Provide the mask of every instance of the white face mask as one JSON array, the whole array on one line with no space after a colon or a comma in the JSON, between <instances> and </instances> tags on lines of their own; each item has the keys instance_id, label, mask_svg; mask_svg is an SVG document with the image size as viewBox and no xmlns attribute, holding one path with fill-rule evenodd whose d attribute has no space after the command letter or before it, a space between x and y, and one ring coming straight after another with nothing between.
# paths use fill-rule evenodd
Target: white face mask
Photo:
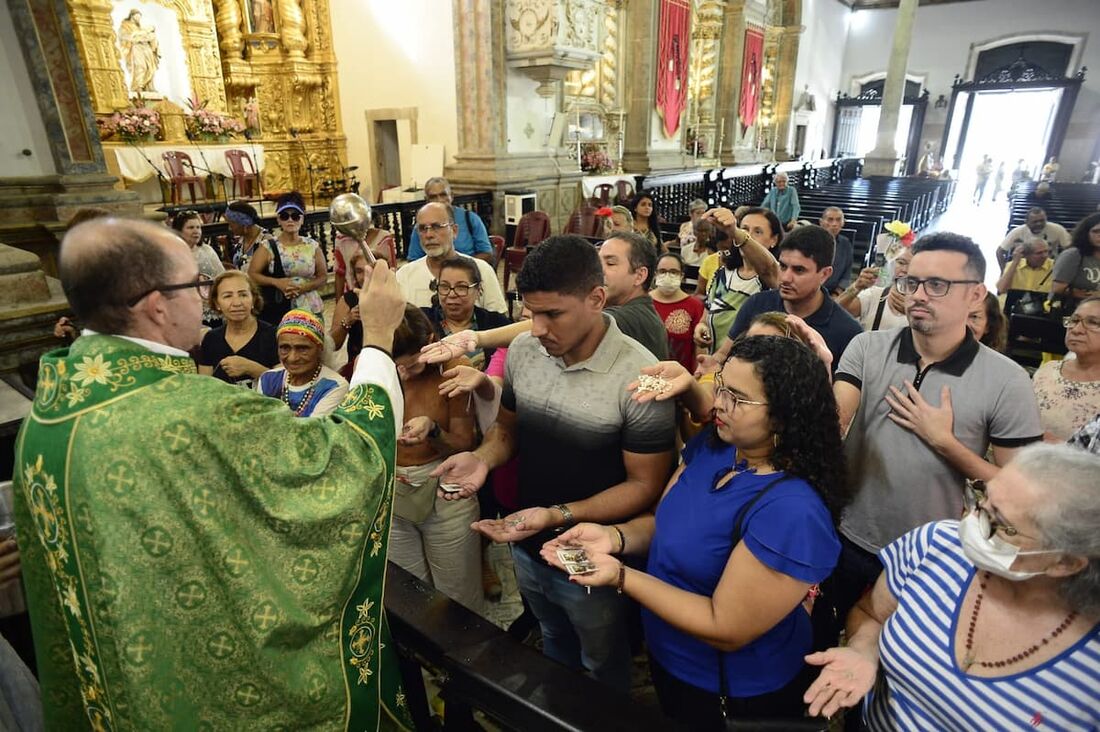
<instances>
[{"instance_id":1,"label":"white face mask","mask_svg":"<svg viewBox=\"0 0 1100 732\"><path fill-rule=\"evenodd\" d=\"M655 278L655 283L658 290L663 294L671 294L680 288L682 280L680 276L672 274L658 274Z\"/></svg>"},{"instance_id":2,"label":"white face mask","mask_svg":"<svg viewBox=\"0 0 1100 732\"><path fill-rule=\"evenodd\" d=\"M959 524L959 536L964 553L975 566L992 574L1014 581L1022 581L1044 574L1046 571L1030 572L1014 571L1010 569L1017 557L1022 556L1061 553L1056 550L1023 551L1019 548L1005 541L991 530L989 516L984 510L976 509L962 518Z\"/></svg>"}]
</instances>

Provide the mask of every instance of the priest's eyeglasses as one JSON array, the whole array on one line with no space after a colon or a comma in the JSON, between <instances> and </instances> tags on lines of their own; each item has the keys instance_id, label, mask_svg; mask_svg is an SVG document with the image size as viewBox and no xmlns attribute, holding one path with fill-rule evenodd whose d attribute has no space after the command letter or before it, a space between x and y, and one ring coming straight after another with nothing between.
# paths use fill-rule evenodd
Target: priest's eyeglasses
<instances>
[{"instance_id":1,"label":"priest's eyeglasses","mask_svg":"<svg viewBox=\"0 0 1100 732\"><path fill-rule=\"evenodd\" d=\"M200 274L194 281L184 283L165 285L152 288L134 297L127 301L127 306L132 307L146 297L154 292L166 292L193 288L197 289L200 296L204 300L209 299L212 291L214 281L207 275Z\"/></svg>"},{"instance_id":2,"label":"priest's eyeglasses","mask_svg":"<svg viewBox=\"0 0 1100 732\"><path fill-rule=\"evenodd\" d=\"M912 276L894 278L894 285L899 293L907 295L914 295L922 284L928 297L939 298L947 295L952 285L957 284L980 284L980 281L971 279L963 280L951 280L935 277L924 279Z\"/></svg>"}]
</instances>

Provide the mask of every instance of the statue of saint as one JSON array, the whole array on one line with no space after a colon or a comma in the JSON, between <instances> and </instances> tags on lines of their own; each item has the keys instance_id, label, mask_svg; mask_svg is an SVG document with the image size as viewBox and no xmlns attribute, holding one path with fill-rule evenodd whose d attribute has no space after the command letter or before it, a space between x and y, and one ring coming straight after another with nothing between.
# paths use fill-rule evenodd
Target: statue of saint
<instances>
[{"instance_id":1,"label":"statue of saint","mask_svg":"<svg viewBox=\"0 0 1100 732\"><path fill-rule=\"evenodd\" d=\"M271 0L251 0L251 9L252 33L276 33L274 17L274 12Z\"/></svg>"},{"instance_id":2,"label":"statue of saint","mask_svg":"<svg viewBox=\"0 0 1100 732\"><path fill-rule=\"evenodd\" d=\"M157 40L155 27L142 24L142 13L135 8L120 24L118 32L124 60L130 73L130 91L139 94L156 91L153 85L153 80L160 61L159 45Z\"/></svg>"}]
</instances>

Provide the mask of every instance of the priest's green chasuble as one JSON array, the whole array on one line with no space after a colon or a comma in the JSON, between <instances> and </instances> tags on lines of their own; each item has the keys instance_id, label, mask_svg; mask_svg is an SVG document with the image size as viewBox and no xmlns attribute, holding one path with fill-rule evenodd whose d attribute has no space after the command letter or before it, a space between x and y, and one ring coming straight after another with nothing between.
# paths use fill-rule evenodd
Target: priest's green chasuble
<instances>
[{"instance_id":1,"label":"priest's green chasuble","mask_svg":"<svg viewBox=\"0 0 1100 732\"><path fill-rule=\"evenodd\" d=\"M15 486L19 539L49 730L363 730L411 728L382 606L395 460L395 387L387 394L386 379L354 386L336 414L324 419L296 419L282 403L195 373L191 360L156 353L126 339L92 334L42 358L35 402L17 443Z\"/></svg>"}]
</instances>

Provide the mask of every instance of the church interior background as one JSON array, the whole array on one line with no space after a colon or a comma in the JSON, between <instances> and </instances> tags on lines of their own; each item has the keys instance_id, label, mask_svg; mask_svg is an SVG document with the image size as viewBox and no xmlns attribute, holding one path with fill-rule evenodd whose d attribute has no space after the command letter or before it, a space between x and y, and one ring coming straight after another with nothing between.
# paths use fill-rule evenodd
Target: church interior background
<instances>
[{"instance_id":1,"label":"church interior background","mask_svg":"<svg viewBox=\"0 0 1100 732\"><path fill-rule=\"evenodd\" d=\"M0 370L11 370L51 345L49 326L66 307L56 282L56 251L67 221L80 206L100 206L130 215L152 215L172 198L164 153L187 153L199 177L199 203L214 204L240 196L225 150L242 150L261 174L262 193L298 189L318 208L355 183L370 201L388 204L414 200L427 177L444 174L458 193L486 193L492 197L492 234L505 234L505 193L532 192L558 232L596 184L661 173L738 170L847 156L870 156L867 130L874 129L890 63L903 35L909 52L900 65L907 84L895 157L884 161L886 173L915 171L919 157L953 143L957 169L969 158L949 133L959 83L973 82L986 52L1020 47L1018 62L1042 44L1065 50L1052 76L1076 82L1072 114L1062 121L1058 146L1062 180L1080 180L1100 153L1100 87L1085 67L1100 70L1100 46L1088 31L1100 27L1100 4L1092 0L919 0L838 0L143 0L10 0L0 5L0 161L0 281Z\"/></svg>"}]
</instances>

